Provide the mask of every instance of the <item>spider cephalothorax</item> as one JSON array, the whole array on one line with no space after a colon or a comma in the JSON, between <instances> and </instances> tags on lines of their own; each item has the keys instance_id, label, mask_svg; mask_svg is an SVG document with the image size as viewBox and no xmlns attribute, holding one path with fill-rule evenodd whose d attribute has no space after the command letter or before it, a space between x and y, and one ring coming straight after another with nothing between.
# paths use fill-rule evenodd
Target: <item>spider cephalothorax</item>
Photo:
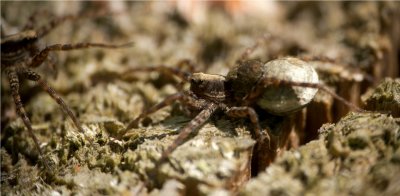
<instances>
[{"instance_id":1,"label":"spider cephalothorax","mask_svg":"<svg viewBox=\"0 0 400 196\"><path fill-rule=\"evenodd\" d=\"M199 97L213 101L221 102L225 101L226 95L225 88L226 90L225 77L223 76L210 74L198 73L194 73L190 78L190 91L191 91Z\"/></svg>"}]
</instances>

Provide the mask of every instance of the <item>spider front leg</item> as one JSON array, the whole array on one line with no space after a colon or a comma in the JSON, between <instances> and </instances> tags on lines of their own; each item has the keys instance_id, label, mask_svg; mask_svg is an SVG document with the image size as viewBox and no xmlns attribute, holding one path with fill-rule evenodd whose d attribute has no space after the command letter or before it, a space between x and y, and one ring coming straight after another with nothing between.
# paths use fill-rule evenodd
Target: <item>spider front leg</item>
<instances>
[{"instance_id":1,"label":"spider front leg","mask_svg":"<svg viewBox=\"0 0 400 196\"><path fill-rule=\"evenodd\" d=\"M48 18L55 18L54 15L50 14L47 10L37 10L33 12L28 19L27 23L25 25L22 29L22 31L34 29L35 24L36 25L38 18L38 16L44 16ZM51 27L53 28L56 26Z\"/></svg>"},{"instance_id":2,"label":"spider front leg","mask_svg":"<svg viewBox=\"0 0 400 196\"><path fill-rule=\"evenodd\" d=\"M131 46L134 43L130 43L119 45L108 44L98 43L79 43L75 44L57 44L49 46L48 46L33 57L32 61L30 65L27 66L32 67L37 67L43 63L46 59L51 51L65 51L83 49L96 47L97 48L108 48L113 49L127 47Z\"/></svg>"},{"instance_id":3,"label":"spider front leg","mask_svg":"<svg viewBox=\"0 0 400 196\"><path fill-rule=\"evenodd\" d=\"M126 70L122 73L120 74L123 78L124 77L133 73L140 72L151 72L155 71L156 72L169 74L177 77L181 79L182 81L176 85L178 90L182 90L183 88L184 83L189 82L190 77L192 74L196 69L196 68L195 64L191 61L187 59L183 59L177 63L176 68L174 67L169 67L164 65L160 65L151 67L138 67L130 68ZM187 71L184 70L185 66L189 70Z\"/></svg>"},{"instance_id":4,"label":"spider front leg","mask_svg":"<svg viewBox=\"0 0 400 196\"><path fill-rule=\"evenodd\" d=\"M224 112L231 117L242 118L249 117L253 125L253 131L252 133L253 137L256 141L253 151L252 158L252 167L256 168L251 174L256 175L258 171L262 171L265 170L266 166L270 164L274 159L277 155L278 152L281 147L279 143L280 141L280 136L273 135L272 139L268 132L268 127L263 135L261 131L262 130L259 121L258 116L254 109L250 107L244 106L242 107L233 107L229 108ZM281 133L283 139L286 137Z\"/></svg>"},{"instance_id":5,"label":"spider front leg","mask_svg":"<svg viewBox=\"0 0 400 196\"><path fill-rule=\"evenodd\" d=\"M131 121L128 125L126 129L125 129L119 134L124 135L131 129L138 126L140 120L149 115L163 108L172 104L177 101L179 101L184 105L190 107L195 110L199 110L204 108L207 104L206 101L202 100L203 99L198 99L191 94L187 92L181 92L169 96L166 98L161 102L153 106L141 114L135 119Z\"/></svg>"},{"instance_id":6,"label":"spider front leg","mask_svg":"<svg viewBox=\"0 0 400 196\"><path fill-rule=\"evenodd\" d=\"M188 59L183 59L181 60L177 63L177 67L182 70L184 67L188 67L187 68L191 74L192 73L193 73L197 71L196 67L198 66L192 61Z\"/></svg>"},{"instance_id":7,"label":"spider front leg","mask_svg":"<svg viewBox=\"0 0 400 196\"><path fill-rule=\"evenodd\" d=\"M5 71L8 77L10 86L11 93L15 103L16 107L17 114L18 114L27 128L30 136L34 142L35 146L38 150L40 157L43 157L43 153L40 147L39 142L33 131L32 124L29 119L25 110L22 103L19 91L19 87L20 85L18 75L16 71L12 68L7 68ZM45 160L43 160L43 162L46 168L50 171L50 168Z\"/></svg>"},{"instance_id":8,"label":"spider front leg","mask_svg":"<svg viewBox=\"0 0 400 196\"><path fill-rule=\"evenodd\" d=\"M141 114L135 119L131 121L125 129L119 134L124 135L125 135L129 129L136 127L137 127L141 119L161 109L174 103L175 101L180 100L185 96L183 93L178 93L171 95L166 98L161 102L153 106Z\"/></svg>"},{"instance_id":9,"label":"spider front leg","mask_svg":"<svg viewBox=\"0 0 400 196\"><path fill-rule=\"evenodd\" d=\"M84 133L84 131L81 125L81 124L70 108L64 101L56 92L55 90L48 85L46 81L42 79L40 75L31 70L27 69L21 69L17 71L19 73L28 79L37 82L38 85L45 91L60 105L62 109L72 120L74 124L81 133Z\"/></svg>"},{"instance_id":10,"label":"spider front leg","mask_svg":"<svg viewBox=\"0 0 400 196\"><path fill-rule=\"evenodd\" d=\"M262 43L265 42L270 41L272 39L272 35L266 33L256 39L256 42L251 46L245 49L245 50L240 56L240 57L239 61L243 61L247 60L250 55L258 48L259 48Z\"/></svg>"},{"instance_id":11,"label":"spider front leg","mask_svg":"<svg viewBox=\"0 0 400 196\"><path fill-rule=\"evenodd\" d=\"M253 108L244 106L245 107L232 107L228 109L224 112L229 116L231 117L240 118L249 117L254 127L253 136L257 141L262 142L264 141L264 137L262 133L261 132L262 129L261 128L257 114ZM270 137L268 133L265 134L266 138L270 143Z\"/></svg>"},{"instance_id":12,"label":"spider front leg","mask_svg":"<svg viewBox=\"0 0 400 196\"><path fill-rule=\"evenodd\" d=\"M216 110L219 107L215 104L213 103L209 103L211 104L206 105L202 111L184 127L179 131L179 135L178 136L174 141L167 149L163 151L161 157L156 164L156 166L158 166L165 162L169 155L179 146L186 142L191 133L196 133L198 132L194 132L207 121Z\"/></svg>"},{"instance_id":13,"label":"spider front leg","mask_svg":"<svg viewBox=\"0 0 400 196\"><path fill-rule=\"evenodd\" d=\"M37 29L37 34L39 38L43 37L53 30L55 28L61 24L69 20L74 21L83 18L97 17L110 15L117 14L119 13L116 13L110 12L106 10L99 10L101 11L93 12L88 12L81 14L71 15L67 15L59 17L51 17L52 19L45 25ZM35 23L35 17L31 16L29 21L26 25L24 29L32 29L33 23L34 21Z\"/></svg>"},{"instance_id":14,"label":"spider front leg","mask_svg":"<svg viewBox=\"0 0 400 196\"><path fill-rule=\"evenodd\" d=\"M178 61L176 69L175 67L169 67L164 65L160 65L151 67L140 67L130 68L126 70L122 73L120 74L122 77L126 77L132 73L141 72L154 72L152 71L158 72L161 74L165 73L166 74L172 75L177 77L182 80L176 84L176 89L180 91L183 90L184 84L188 82L189 82L191 76L194 71L196 70L195 65L193 62L187 59L183 59L185 60ZM183 68L186 67L190 71L184 71Z\"/></svg>"},{"instance_id":15,"label":"spider front leg","mask_svg":"<svg viewBox=\"0 0 400 196\"><path fill-rule=\"evenodd\" d=\"M202 126L212 115L218 108L217 104L211 103L204 105L203 109L198 115L182 128L180 129L179 134L172 144L166 149L162 152L160 159L156 162L154 168L159 168L168 158L175 149L187 141L187 138L192 134L197 134L197 132L198 128ZM150 179L155 180L157 179L157 174L159 170L155 169L155 170L150 171L149 175ZM146 181L146 186L150 186L151 182L150 181Z\"/></svg>"},{"instance_id":16,"label":"spider front leg","mask_svg":"<svg viewBox=\"0 0 400 196\"><path fill-rule=\"evenodd\" d=\"M161 73L166 73L177 76L178 77L183 81L186 82L188 82L191 75L191 73L190 72L182 71L182 70L178 68L169 67L162 65L158 65L160 66L146 67L142 67L130 68L124 71L124 72L120 75L125 76L132 73L139 72L153 72L153 71Z\"/></svg>"},{"instance_id":17,"label":"spider front leg","mask_svg":"<svg viewBox=\"0 0 400 196\"><path fill-rule=\"evenodd\" d=\"M58 70L56 66L56 61L54 57L55 56L50 54L47 59L46 61L45 59L46 65L48 68L49 66L49 71L51 76L52 76L53 79L56 79L58 75Z\"/></svg>"}]
</instances>

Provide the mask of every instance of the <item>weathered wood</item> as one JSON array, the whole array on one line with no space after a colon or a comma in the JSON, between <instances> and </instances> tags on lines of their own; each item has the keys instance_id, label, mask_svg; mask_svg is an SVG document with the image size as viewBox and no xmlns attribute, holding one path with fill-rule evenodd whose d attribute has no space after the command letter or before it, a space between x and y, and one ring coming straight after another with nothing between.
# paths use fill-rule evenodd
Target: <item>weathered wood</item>
<instances>
[{"instance_id":1,"label":"weathered wood","mask_svg":"<svg viewBox=\"0 0 400 196\"><path fill-rule=\"evenodd\" d=\"M394 195L399 194L398 183L400 169L398 162L400 140L398 136L400 129L398 122L390 116L384 114L374 113L351 113L335 124L326 124L320 130L321 135L320 139L311 142L303 146L296 150L286 152L263 173L253 179L241 190L239 195L272 195L276 194L293 195L315 194L342 195L354 194L358 195L371 194L383 194Z\"/></svg>"},{"instance_id":2,"label":"weathered wood","mask_svg":"<svg viewBox=\"0 0 400 196\"><path fill-rule=\"evenodd\" d=\"M362 97L363 104L365 105L365 109L373 111L378 111L390 114L395 117L400 117L400 78L394 79L387 78L375 88L370 90L364 95Z\"/></svg>"},{"instance_id":3,"label":"weathered wood","mask_svg":"<svg viewBox=\"0 0 400 196\"><path fill-rule=\"evenodd\" d=\"M337 195L386 193L392 195L398 195L399 169L398 128L399 120L384 114L370 113L350 114L335 125L329 124L318 130L323 123L338 121L348 110L320 91L311 104L293 116L275 117L257 109L263 131L269 130L273 139L270 145L255 146L250 133L252 126L248 120L230 119L218 114L198 130L199 134L191 138L174 152L166 163L155 169L154 164L160 156L162 150L171 144L179 129L190 120L177 103L144 119L140 128L130 130L130 136L118 140L118 132L145 109L178 90L173 85L180 79L156 73L133 73L127 77L118 77L128 67L151 66L161 64L171 67L184 58L196 62L196 69L208 73L225 75L246 48L252 46L263 33L269 38L259 42L259 48L247 57L265 62L279 57L290 56L331 57L333 61L310 61L317 70L321 81L347 100L358 103L362 92L371 86L371 78L375 83L388 76L399 77L398 53L399 23L394 23L399 14L397 2L310 2L270 3L280 16L268 17L247 17L227 6L220 10L222 3L209 10L194 2L192 18L178 12L170 14L160 2L139 3L109 2L95 5L113 8L124 7L126 12L115 17L95 21L87 20L65 25L46 38L45 43L72 43L83 40L121 42L134 41L136 46L125 51L84 51L57 55L58 78L52 84L78 115L87 136L93 139L93 145L80 133L75 132L72 124L49 97L34 89L21 89L21 94L39 140L47 162L54 169L52 173L44 172L43 167L22 123L9 107L13 102L9 100L7 82L2 80L1 181L1 193L13 195L23 194L40 195L87 195L94 194L127 195L226 195L239 193L244 195L291 194L328 194ZM17 27L23 25L33 10L49 9L60 15L92 9L88 2L23 2L10 2L2 2L2 27L6 33L18 32ZM374 92L381 95L365 96L366 108L398 116L398 96L388 97L382 92ZM377 87L391 91L387 95L398 94L397 79L385 87ZM42 74L50 76L51 69L43 65ZM258 170L260 175L248 181ZM201 15L202 22L192 22Z\"/></svg>"}]
</instances>

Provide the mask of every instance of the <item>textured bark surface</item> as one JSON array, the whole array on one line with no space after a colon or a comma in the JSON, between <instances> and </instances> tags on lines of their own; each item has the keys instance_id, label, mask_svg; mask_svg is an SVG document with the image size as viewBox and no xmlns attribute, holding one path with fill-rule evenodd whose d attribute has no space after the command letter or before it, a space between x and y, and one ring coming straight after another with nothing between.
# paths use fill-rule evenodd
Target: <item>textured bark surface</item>
<instances>
[{"instance_id":1,"label":"textured bark surface","mask_svg":"<svg viewBox=\"0 0 400 196\"><path fill-rule=\"evenodd\" d=\"M394 79L387 78L374 89L372 89L365 94L362 98L366 109L373 111L381 111L386 112L390 114L395 117L400 117L400 78Z\"/></svg>"},{"instance_id":2,"label":"textured bark surface","mask_svg":"<svg viewBox=\"0 0 400 196\"><path fill-rule=\"evenodd\" d=\"M396 195L400 193L400 188L398 188L400 167L399 162L399 132L400 130L399 121L388 115L377 113L350 113L335 124L325 124L319 131L321 135L319 139L311 142L295 150L285 152L282 156L263 173L253 179L241 190L239 195L273 195L277 194L288 195L302 195L306 194L325 195L372 195L376 194L391 195Z\"/></svg>"},{"instance_id":3,"label":"textured bark surface","mask_svg":"<svg viewBox=\"0 0 400 196\"><path fill-rule=\"evenodd\" d=\"M60 109L56 102L28 81L21 84L21 97L45 156L41 159L24 125L15 112L15 108L4 72L1 78L1 194L71 195L111 194L122 195L216 195L240 194L244 195L311 194L359 195L384 193L390 195L399 195L399 151L399 79L382 79L388 77L395 78L399 76L399 2L290 2L253 4L244 2L191 2L190 9L179 1L173 2L7 2L1 1L2 36L17 33L35 11L46 10L57 16L105 8L122 13L96 18L86 18L62 24L41 40L43 46L59 43L100 42L117 44L134 41L134 47L114 50L90 49L52 54L57 70L45 63L36 69L61 96L80 120L90 142L74 127L72 122ZM244 56L266 62L283 56L295 56L309 62L317 71L321 82L352 103L361 104L361 95L368 91L363 97L363 107L371 112L348 114L349 109L321 90L304 110L284 117L274 116L259 108L255 108L263 129L271 132L272 144L259 147L251 137L252 125L248 119L232 119L218 112L184 144L178 147L165 164L153 168L162 153L173 141L181 128L194 118L186 115L179 102L145 118L139 128L131 129L126 137L120 139L119 132L144 110L177 91L178 79L165 73L126 73L127 68L161 65L174 67L181 59L189 59L196 63L195 70L207 73L225 75ZM42 26L54 15L38 15L37 23ZM252 53L243 56L244 51L258 44ZM45 169L43 160L51 166L51 172Z\"/></svg>"}]
</instances>

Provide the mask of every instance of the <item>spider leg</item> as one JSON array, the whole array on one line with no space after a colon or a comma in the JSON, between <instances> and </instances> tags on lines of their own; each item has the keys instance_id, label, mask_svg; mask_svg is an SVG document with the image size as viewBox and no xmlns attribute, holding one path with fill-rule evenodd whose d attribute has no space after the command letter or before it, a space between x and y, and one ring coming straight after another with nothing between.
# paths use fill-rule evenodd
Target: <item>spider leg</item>
<instances>
[{"instance_id":1,"label":"spider leg","mask_svg":"<svg viewBox=\"0 0 400 196\"><path fill-rule=\"evenodd\" d=\"M28 30L30 29L34 29L34 27L37 22L38 16L45 16L49 18L54 18L54 15L49 15L51 14L47 11L49 10L35 10L30 16L28 19L27 23L25 25L22 29L22 31Z\"/></svg>"},{"instance_id":2,"label":"spider leg","mask_svg":"<svg viewBox=\"0 0 400 196\"><path fill-rule=\"evenodd\" d=\"M349 72L349 71L353 72L358 75L362 75L363 79L371 83L375 83L375 79L372 75L365 72L360 69L349 64L343 64L339 62L338 61L338 60L330 58L331 57L321 56L301 56L297 58L299 58L304 61L308 62L313 61L317 61L319 62L333 64L330 66L334 67L334 66L339 68L340 69L339 67L341 67L343 72ZM318 69L318 67L315 68Z\"/></svg>"},{"instance_id":3,"label":"spider leg","mask_svg":"<svg viewBox=\"0 0 400 196\"><path fill-rule=\"evenodd\" d=\"M55 90L48 85L46 81L42 79L40 75L29 69L20 69L22 70L18 70L18 72L28 79L37 82L38 85L44 90L60 105L62 109L72 120L75 125L79 131L79 132L84 133L84 131L81 125L81 124L70 108L64 101L56 92Z\"/></svg>"},{"instance_id":4,"label":"spider leg","mask_svg":"<svg viewBox=\"0 0 400 196\"><path fill-rule=\"evenodd\" d=\"M33 140L35 145L38 150L40 157L44 158L43 157L43 153L40 147L39 142L33 131L32 125L23 106L19 92L19 87L20 85L18 76L17 72L14 69L10 68L5 70L6 73L8 77L12 96L13 97L16 108L17 113L20 117L27 128L30 136ZM46 168L50 171L51 171L49 166L48 166L46 161L43 158L43 162Z\"/></svg>"},{"instance_id":5,"label":"spider leg","mask_svg":"<svg viewBox=\"0 0 400 196\"><path fill-rule=\"evenodd\" d=\"M190 77L195 70L195 66L193 62L187 59L186 59L179 61L176 68L174 67L170 67L163 65L154 66L150 67L140 67L130 68L126 70L121 74L122 76L137 72L153 72L153 71L161 73L167 73L179 77L182 81L187 82L190 80ZM190 71L183 71L184 67L188 67L186 68Z\"/></svg>"},{"instance_id":6,"label":"spider leg","mask_svg":"<svg viewBox=\"0 0 400 196\"><path fill-rule=\"evenodd\" d=\"M178 62L177 67L171 67L163 65L154 66L150 67L140 67L130 68L119 75L123 76L121 77L126 77L132 73L141 72L153 72L153 71L166 74L172 75L177 77L181 79L181 81L176 83L176 87L179 91L183 90L184 84L188 82L189 82L191 76L194 71L196 70L195 65L193 62L187 59L185 59ZM189 71L185 71L184 69L185 68Z\"/></svg>"},{"instance_id":7,"label":"spider leg","mask_svg":"<svg viewBox=\"0 0 400 196\"><path fill-rule=\"evenodd\" d=\"M243 107L233 107L229 108L224 112L229 116L239 118L243 118L248 116L254 127L253 136L257 141L261 141L261 143L264 139L262 134L261 131L262 130L259 122L257 114L254 110L254 109L250 107L245 106ZM270 141L270 137L268 133L265 135L269 142Z\"/></svg>"},{"instance_id":8,"label":"spider leg","mask_svg":"<svg viewBox=\"0 0 400 196\"><path fill-rule=\"evenodd\" d=\"M189 73L187 71L185 75L187 75L186 80L182 80L181 82L177 84L177 88L178 90L182 90L184 86L184 84L190 80L191 73L193 73L197 72L196 65L194 62L188 59L182 59L184 60L180 60L177 65L178 69L183 70L185 66L188 69Z\"/></svg>"},{"instance_id":9,"label":"spider leg","mask_svg":"<svg viewBox=\"0 0 400 196\"><path fill-rule=\"evenodd\" d=\"M33 57L32 61L29 67L36 67L40 65L47 57L50 51L65 51L82 49L95 47L96 48L109 48L113 49L118 48L128 47L132 45L132 43L128 43L120 45L107 44L99 43L78 43L76 44L57 44L49 46L48 46Z\"/></svg>"},{"instance_id":10,"label":"spider leg","mask_svg":"<svg viewBox=\"0 0 400 196\"><path fill-rule=\"evenodd\" d=\"M87 12L82 14L68 15L63 16L59 17L55 17L45 25L37 29L37 34L39 38L45 36L55 28L61 24L69 20L74 21L74 20L78 20L82 18L86 18L95 17L105 16L115 14L119 14L117 13L110 12L106 10L99 10L101 11L91 12Z\"/></svg>"},{"instance_id":11,"label":"spider leg","mask_svg":"<svg viewBox=\"0 0 400 196\"><path fill-rule=\"evenodd\" d=\"M250 47L246 48L244 52L241 55L239 61L243 61L247 59L248 59L248 58L262 43L262 42L270 40L273 37L269 34L264 34L257 39L255 44Z\"/></svg>"},{"instance_id":12,"label":"spider leg","mask_svg":"<svg viewBox=\"0 0 400 196\"><path fill-rule=\"evenodd\" d=\"M270 85L275 86L280 86L278 85L285 86L296 86L310 88L314 88L325 91L327 93L350 108L356 111L363 112L361 111L365 111L337 94L326 86L322 84L318 83L297 82L293 81L281 80L276 78L270 77L272 78L264 78L259 81L255 88L253 88L251 92L248 96L249 100L259 95L263 88Z\"/></svg>"},{"instance_id":13,"label":"spider leg","mask_svg":"<svg viewBox=\"0 0 400 196\"><path fill-rule=\"evenodd\" d=\"M142 119L150 114L151 114L163 108L172 104L176 101L178 100L182 100L185 95L182 93L177 93L172 95L171 95L166 98L161 102L151 107L147 110L145 111L141 114L135 119L130 122L126 128L121 132L121 136L122 135L126 134L127 131L132 128L137 127L141 119Z\"/></svg>"},{"instance_id":14,"label":"spider leg","mask_svg":"<svg viewBox=\"0 0 400 196\"><path fill-rule=\"evenodd\" d=\"M209 104L204 100L203 99L199 99L192 94L187 92L181 92L169 96L166 98L161 102L151 107L129 123L126 129L124 129L121 133L121 135L125 135L129 129L136 127L137 127L141 119L163 108L172 104L176 101L180 101L183 105L188 106L192 109L195 110L201 110Z\"/></svg>"},{"instance_id":15,"label":"spider leg","mask_svg":"<svg viewBox=\"0 0 400 196\"><path fill-rule=\"evenodd\" d=\"M215 104L213 103L209 103L211 104L206 105L202 111L184 127L180 130L180 132L178 136L175 140L167 149L163 151L161 157L156 164L156 166L158 166L163 163L174 150L179 146L186 142L191 133L198 133L194 131L197 129L205 123L211 116L216 110L219 107Z\"/></svg>"},{"instance_id":16,"label":"spider leg","mask_svg":"<svg viewBox=\"0 0 400 196\"><path fill-rule=\"evenodd\" d=\"M121 75L124 76L125 74L125 76L131 73L140 72L152 72L154 71L162 73L166 73L174 75L178 77L182 80L186 82L189 81L189 80L191 73L180 70L179 68L169 67L162 65L158 65L160 66L146 67L142 67L130 68L124 71L125 72Z\"/></svg>"},{"instance_id":17,"label":"spider leg","mask_svg":"<svg viewBox=\"0 0 400 196\"><path fill-rule=\"evenodd\" d=\"M182 59L184 60L180 60L177 64L177 67L182 70L183 69L186 67L190 73L192 73L196 72L196 64L192 61L189 59Z\"/></svg>"},{"instance_id":18,"label":"spider leg","mask_svg":"<svg viewBox=\"0 0 400 196\"><path fill-rule=\"evenodd\" d=\"M46 65L48 66L50 70L50 74L52 75L53 79L56 79L58 75L58 70L56 66L56 61L54 57L55 56L50 54L47 59L46 63L47 63Z\"/></svg>"},{"instance_id":19,"label":"spider leg","mask_svg":"<svg viewBox=\"0 0 400 196\"><path fill-rule=\"evenodd\" d=\"M66 16L59 17L55 17L45 25L37 29L37 34L39 38L42 37L44 37L46 35L58 26L64 22L70 20L75 20L79 18L78 16L74 15L64 15ZM29 23L28 24L29 26Z\"/></svg>"}]
</instances>

